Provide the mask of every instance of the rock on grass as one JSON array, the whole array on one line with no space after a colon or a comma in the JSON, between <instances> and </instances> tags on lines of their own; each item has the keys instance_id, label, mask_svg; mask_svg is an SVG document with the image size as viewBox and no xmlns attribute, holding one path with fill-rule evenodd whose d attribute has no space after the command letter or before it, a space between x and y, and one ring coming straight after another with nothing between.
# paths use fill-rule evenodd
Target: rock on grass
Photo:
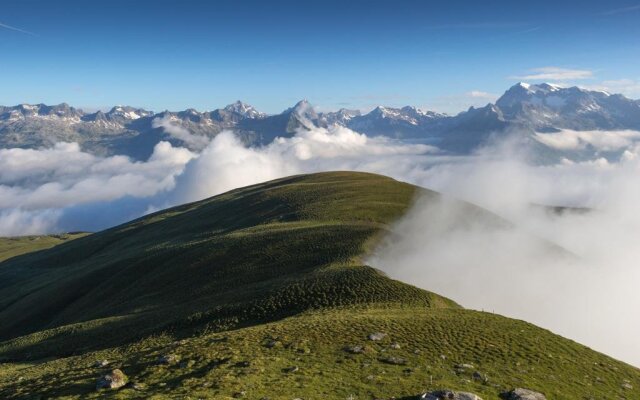
<instances>
[{"instance_id":1,"label":"rock on grass","mask_svg":"<svg viewBox=\"0 0 640 400\"><path fill-rule=\"evenodd\" d=\"M365 352L365 350L363 346L356 345L354 346L346 346L342 349L346 352L353 354L361 354Z\"/></svg>"},{"instance_id":2,"label":"rock on grass","mask_svg":"<svg viewBox=\"0 0 640 400\"><path fill-rule=\"evenodd\" d=\"M506 398L509 400L546 400L546 396L544 394L528 389L520 388L516 388L509 392L508 391Z\"/></svg>"},{"instance_id":3,"label":"rock on grass","mask_svg":"<svg viewBox=\"0 0 640 400\"><path fill-rule=\"evenodd\" d=\"M386 337L387 336L386 333L379 332L375 332L368 335L368 339L372 341L380 341Z\"/></svg>"},{"instance_id":4,"label":"rock on grass","mask_svg":"<svg viewBox=\"0 0 640 400\"><path fill-rule=\"evenodd\" d=\"M396 365L405 365L407 364L407 360L403 358L392 356L387 357L379 358L379 361L387 364Z\"/></svg>"},{"instance_id":5,"label":"rock on grass","mask_svg":"<svg viewBox=\"0 0 640 400\"><path fill-rule=\"evenodd\" d=\"M128 381L128 377L119 369L114 369L100 378L98 380L96 384L96 390L105 389L116 389L126 385Z\"/></svg>"},{"instance_id":6,"label":"rock on grass","mask_svg":"<svg viewBox=\"0 0 640 400\"><path fill-rule=\"evenodd\" d=\"M93 365L94 367L99 368L105 367L109 365L109 361L107 360L97 360Z\"/></svg>"},{"instance_id":7,"label":"rock on grass","mask_svg":"<svg viewBox=\"0 0 640 400\"><path fill-rule=\"evenodd\" d=\"M170 365L175 364L180 361L180 358L174 354L166 354L168 355L163 355L159 356L157 360L157 364Z\"/></svg>"},{"instance_id":8,"label":"rock on grass","mask_svg":"<svg viewBox=\"0 0 640 400\"><path fill-rule=\"evenodd\" d=\"M427 400L483 400L475 394L467 392L457 392L450 390L439 390L431 392L422 394L417 398Z\"/></svg>"}]
</instances>

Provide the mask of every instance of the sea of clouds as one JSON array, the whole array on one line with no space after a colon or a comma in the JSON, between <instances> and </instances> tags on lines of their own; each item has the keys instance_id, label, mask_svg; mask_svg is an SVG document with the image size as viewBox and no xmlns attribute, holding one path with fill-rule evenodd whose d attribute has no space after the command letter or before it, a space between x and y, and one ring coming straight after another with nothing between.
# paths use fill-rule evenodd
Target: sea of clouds
<instances>
[{"instance_id":1,"label":"sea of clouds","mask_svg":"<svg viewBox=\"0 0 640 400\"><path fill-rule=\"evenodd\" d=\"M634 316L640 305L636 287L640 277L640 245L640 170L638 132L582 132L568 131L537 135L536 140L556 149L575 150L590 148L621 151L619 159L609 160L597 156L578 162L565 159L553 164L531 164L527 148L519 140L502 139L469 155L449 155L432 146L382 138L372 138L341 127L300 131L292 138L280 138L264 147L246 147L230 132L223 132L210 141L180 129L171 133L198 145L202 150L195 152L163 142L158 143L148 161L138 162L122 156L98 157L85 152L75 143L60 143L49 149L0 149L0 236L48 233L79 230L96 231L172 205L198 200L235 188L293 174L331 170L353 170L379 173L429 188L480 205L512 222L513 228L482 223L454 224L461 216L449 202L418 201L409 214L394 226L396 240L383 243L367 261L391 276L450 297L466 307L485 310L527 320L636 365L640 365L640 321ZM554 213L531 204L588 207L593 211ZM168 121L160 121L158 126L175 129Z\"/></svg>"}]
</instances>

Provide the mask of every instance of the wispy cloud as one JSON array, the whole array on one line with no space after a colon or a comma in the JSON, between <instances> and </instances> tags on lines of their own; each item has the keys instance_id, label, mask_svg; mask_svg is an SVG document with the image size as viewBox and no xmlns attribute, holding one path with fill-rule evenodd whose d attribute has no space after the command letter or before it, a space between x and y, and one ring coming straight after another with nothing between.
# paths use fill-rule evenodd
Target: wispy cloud
<instances>
[{"instance_id":1,"label":"wispy cloud","mask_svg":"<svg viewBox=\"0 0 640 400\"><path fill-rule=\"evenodd\" d=\"M549 67L544 67L531 69L527 75L509 77L509 79L520 80L552 80L557 81L578 80L589 79L593 78L593 72L589 70L575 69L569 69L551 66Z\"/></svg>"},{"instance_id":2,"label":"wispy cloud","mask_svg":"<svg viewBox=\"0 0 640 400\"><path fill-rule=\"evenodd\" d=\"M481 91L475 90L469 92L467 92L466 95L473 98L486 99L494 99L498 97L496 94Z\"/></svg>"},{"instance_id":3,"label":"wispy cloud","mask_svg":"<svg viewBox=\"0 0 640 400\"><path fill-rule=\"evenodd\" d=\"M515 34L524 34L534 32L539 30L543 28L540 26L535 26L518 32L515 32Z\"/></svg>"},{"instance_id":4,"label":"wispy cloud","mask_svg":"<svg viewBox=\"0 0 640 400\"><path fill-rule=\"evenodd\" d=\"M602 13L602 15L614 15L623 13L627 12L640 11L640 4L636 4L636 5L625 7L614 9L609 10Z\"/></svg>"},{"instance_id":5,"label":"wispy cloud","mask_svg":"<svg viewBox=\"0 0 640 400\"><path fill-rule=\"evenodd\" d=\"M611 93L619 93L631 98L640 98L640 81L632 79L618 79L616 80L605 80L601 82L590 85L581 85L581 87L591 90L598 90L605 91Z\"/></svg>"},{"instance_id":6,"label":"wispy cloud","mask_svg":"<svg viewBox=\"0 0 640 400\"><path fill-rule=\"evenodd\" d=\"M38 35L32 32L28 31L15 27L5 24L0 22L0 28L4 28L5 29L10 30L28 35L37 37Z\"/></svg>"}]
</instances>

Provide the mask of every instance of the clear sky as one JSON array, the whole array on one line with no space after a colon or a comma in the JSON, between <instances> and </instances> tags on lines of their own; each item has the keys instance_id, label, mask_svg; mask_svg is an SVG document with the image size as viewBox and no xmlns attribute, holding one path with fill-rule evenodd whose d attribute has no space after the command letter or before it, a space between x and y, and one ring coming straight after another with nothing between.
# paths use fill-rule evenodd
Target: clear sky
<instances>
[{"instance_id":1,"label":"clear sky","mask_svg":"<svg viewBox=\"0 0 640 400\"><path fill-rule=\"evenodd\" d=\"M379 104L394 106L411 105L453 113L474 105L484 105L517 81L546 81L605 89L640 98L640 1L491 1L259 1L41 1L4 1L0 10L0 104L66 102L83 108L103 108L116 104L127 104L155 110L214 109L240 99L266 112L277 113L304 97L324 111L342 107L367 109Z\"/></svg>"}]
</instances>

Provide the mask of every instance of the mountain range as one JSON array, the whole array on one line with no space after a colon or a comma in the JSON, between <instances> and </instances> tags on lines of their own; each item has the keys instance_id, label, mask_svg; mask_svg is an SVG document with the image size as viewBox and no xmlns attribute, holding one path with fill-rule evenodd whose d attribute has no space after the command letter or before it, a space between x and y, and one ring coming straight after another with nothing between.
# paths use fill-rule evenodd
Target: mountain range
<instances>
[{"instance_id":1,"label":"mountain range","mask_svg":"<svg viewBox=\"0 0 640 400\"><path fill-rule=\"evenodd\" d=\"M472 107L454 116L420 109L410 106L396 108L380 106L365 114L357 110L340 109L334 112L317 113L308 101L303 100L279 114L268 115L243 102L238 101L223 108L204 112L194 110L154 112L129 106L116 106L105 112L86 113L65 103L53 106L23 104L11 107L0 106L0 147L42 148L60 141L79 142L84 150L99 155L123 154L139 160L148 158L157 142L163 140L197 150L198 145L175 134L176 130L210 138L227 129L232 130L248 145L262 145L270 143L275 137L291 137L299 130L336 125L343 126L367 135L429 141L447 152L466 153L476 148L492 136L515 132L538 145L550 147L537 139L537 134L558 132L564 129L580 131L593 130L640 130L640 100L630 99L622 95L573 87L566 87L545 83L534 85L518 83L507 90L495 103L478 108Z\"/></svg>"}]
</instances>

